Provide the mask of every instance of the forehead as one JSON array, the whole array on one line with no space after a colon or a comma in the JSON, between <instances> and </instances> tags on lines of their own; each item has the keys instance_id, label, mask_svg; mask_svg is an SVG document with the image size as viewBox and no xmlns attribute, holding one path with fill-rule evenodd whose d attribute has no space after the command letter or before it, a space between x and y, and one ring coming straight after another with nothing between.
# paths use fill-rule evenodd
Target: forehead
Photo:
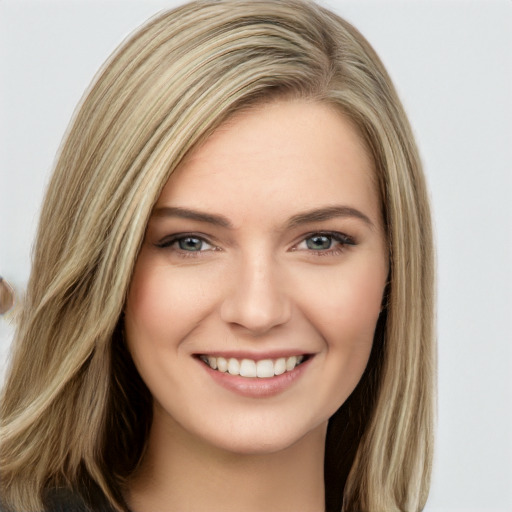
<instances>
[{"instance_id":1,"label":"forehead","mask_svg":"<svg viewBox=\"0 0 512 512\"><path fill-rule=\"evenodd\" d=\"M202 145L195 149L182 161L166 184L157 204L211 209L242 210L246 213L255 208L264 211L272 200L273 213L288 214L299 206L303 209L342 203L350 206L367 208L377 215L379 208L372 161L362 139L353 124L337 110L323 103L298 101L275 101L235 115L217 129Z\"/></svg>"}]
</instances>

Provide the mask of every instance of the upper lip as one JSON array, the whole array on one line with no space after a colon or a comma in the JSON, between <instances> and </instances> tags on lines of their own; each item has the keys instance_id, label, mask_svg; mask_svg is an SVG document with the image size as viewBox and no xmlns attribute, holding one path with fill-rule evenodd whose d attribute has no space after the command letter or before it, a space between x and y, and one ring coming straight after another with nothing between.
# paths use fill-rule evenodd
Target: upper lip
<instances>
[{"instance_id":1,"label":"upper lip","mask_svg":"<svg viewBox=\"0 0 512 512\"><path fill-rule=\"evenodd\" d=\"M307 356L312 355L311 352L303 351L295 349L286 349L282 350L275 350L262 352L252 351L234 351L224 350L216 351L210 350L203 352L199 352L194 355L199 356L221 357L228 359L232 358L240 360L244 359L248 359L256 361L268 359L274 359L285 358L293 356Z\"/></svg>"}]
</instances>

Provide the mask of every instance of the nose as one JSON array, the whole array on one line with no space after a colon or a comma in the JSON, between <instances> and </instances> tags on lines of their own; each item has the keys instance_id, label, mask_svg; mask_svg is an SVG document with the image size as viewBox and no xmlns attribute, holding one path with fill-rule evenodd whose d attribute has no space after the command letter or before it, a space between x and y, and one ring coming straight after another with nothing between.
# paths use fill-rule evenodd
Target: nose
<instances>
[{"instance_id":1,"label":"nose","mask_svg":"<svg viewBox=\"0 0 512 512\"><path fill-rule=\"evenodd\" d=\"M229 277L229 289L221 306L221 317L223 321L235 327L243 329L255 336L263 335L273 328L287 323L291 316L291 305L283 277L280 273L278 266L272 263L271 258L259 257L250 258L240 263L239 268L235 269Z\"/></svg>"}]
</instances>

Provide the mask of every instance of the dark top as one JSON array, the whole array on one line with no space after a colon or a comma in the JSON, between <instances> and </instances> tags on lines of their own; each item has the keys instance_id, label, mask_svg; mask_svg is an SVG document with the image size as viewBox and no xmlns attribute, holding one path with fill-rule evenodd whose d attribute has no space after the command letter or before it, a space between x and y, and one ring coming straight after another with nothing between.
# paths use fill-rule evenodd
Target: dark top
<instances>
[{"instance_id":1,"label":"dark top","mask_svg":"<svg viewBox=\"0 0 512 512\"><path fill-rule=\"evenodd\" d=\"M89 496L91 504L90 505L84 501L83 497L66 489L60 489L51 493L50 493L47 501L49 506L46 508L45 512L115 512L104 496L99 490L93 490Z\"/></svg>"},{"instance_id":2,"label":"dark top","mask_svg":"<svg viewBox=\"0 0 512 512\"><path fill-rule=\"evenodd\" d=\"M67 489L62 488L48 492L44 500L46 505L44 512L116 512L109 504L103 493L97 489L89 490L87 503L82 496ZM0 503L0 512L6 512L6 511Z\"/></svg>"}]
</instances>

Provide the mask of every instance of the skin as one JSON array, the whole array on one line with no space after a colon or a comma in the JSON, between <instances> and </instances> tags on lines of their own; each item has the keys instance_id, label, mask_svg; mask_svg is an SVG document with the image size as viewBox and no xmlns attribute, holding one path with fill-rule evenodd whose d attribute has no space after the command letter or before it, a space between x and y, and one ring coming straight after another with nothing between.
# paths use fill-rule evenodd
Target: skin
<instances>
[{"instance_id":1,"label":"skin","mask_svg":"<svg viewBox=\"0 0 512 512\"><path fill-rule=\"evenodd\" d=\"M368 360L388 272L387 250L372 162L356 130L346 118L329 106L314 102L280 100L235 115L183 161L170 178L156 204L135 269L125 311L127 341L135 363L154 398L154 419L146 453L128 488L127 501L134 512L218 510L255 511L320 511L324 509L323 459L327 420L349 396L361 377ZM246 396L218 384L198 355L225 351L264 354L286 351L309 356L300 376L282 390L269 396ZM184 218L171 208L181 208L223 217L224 226L204 219ZM321 210L320 216L302 215Z\"/></svg>"}]
</instances>

